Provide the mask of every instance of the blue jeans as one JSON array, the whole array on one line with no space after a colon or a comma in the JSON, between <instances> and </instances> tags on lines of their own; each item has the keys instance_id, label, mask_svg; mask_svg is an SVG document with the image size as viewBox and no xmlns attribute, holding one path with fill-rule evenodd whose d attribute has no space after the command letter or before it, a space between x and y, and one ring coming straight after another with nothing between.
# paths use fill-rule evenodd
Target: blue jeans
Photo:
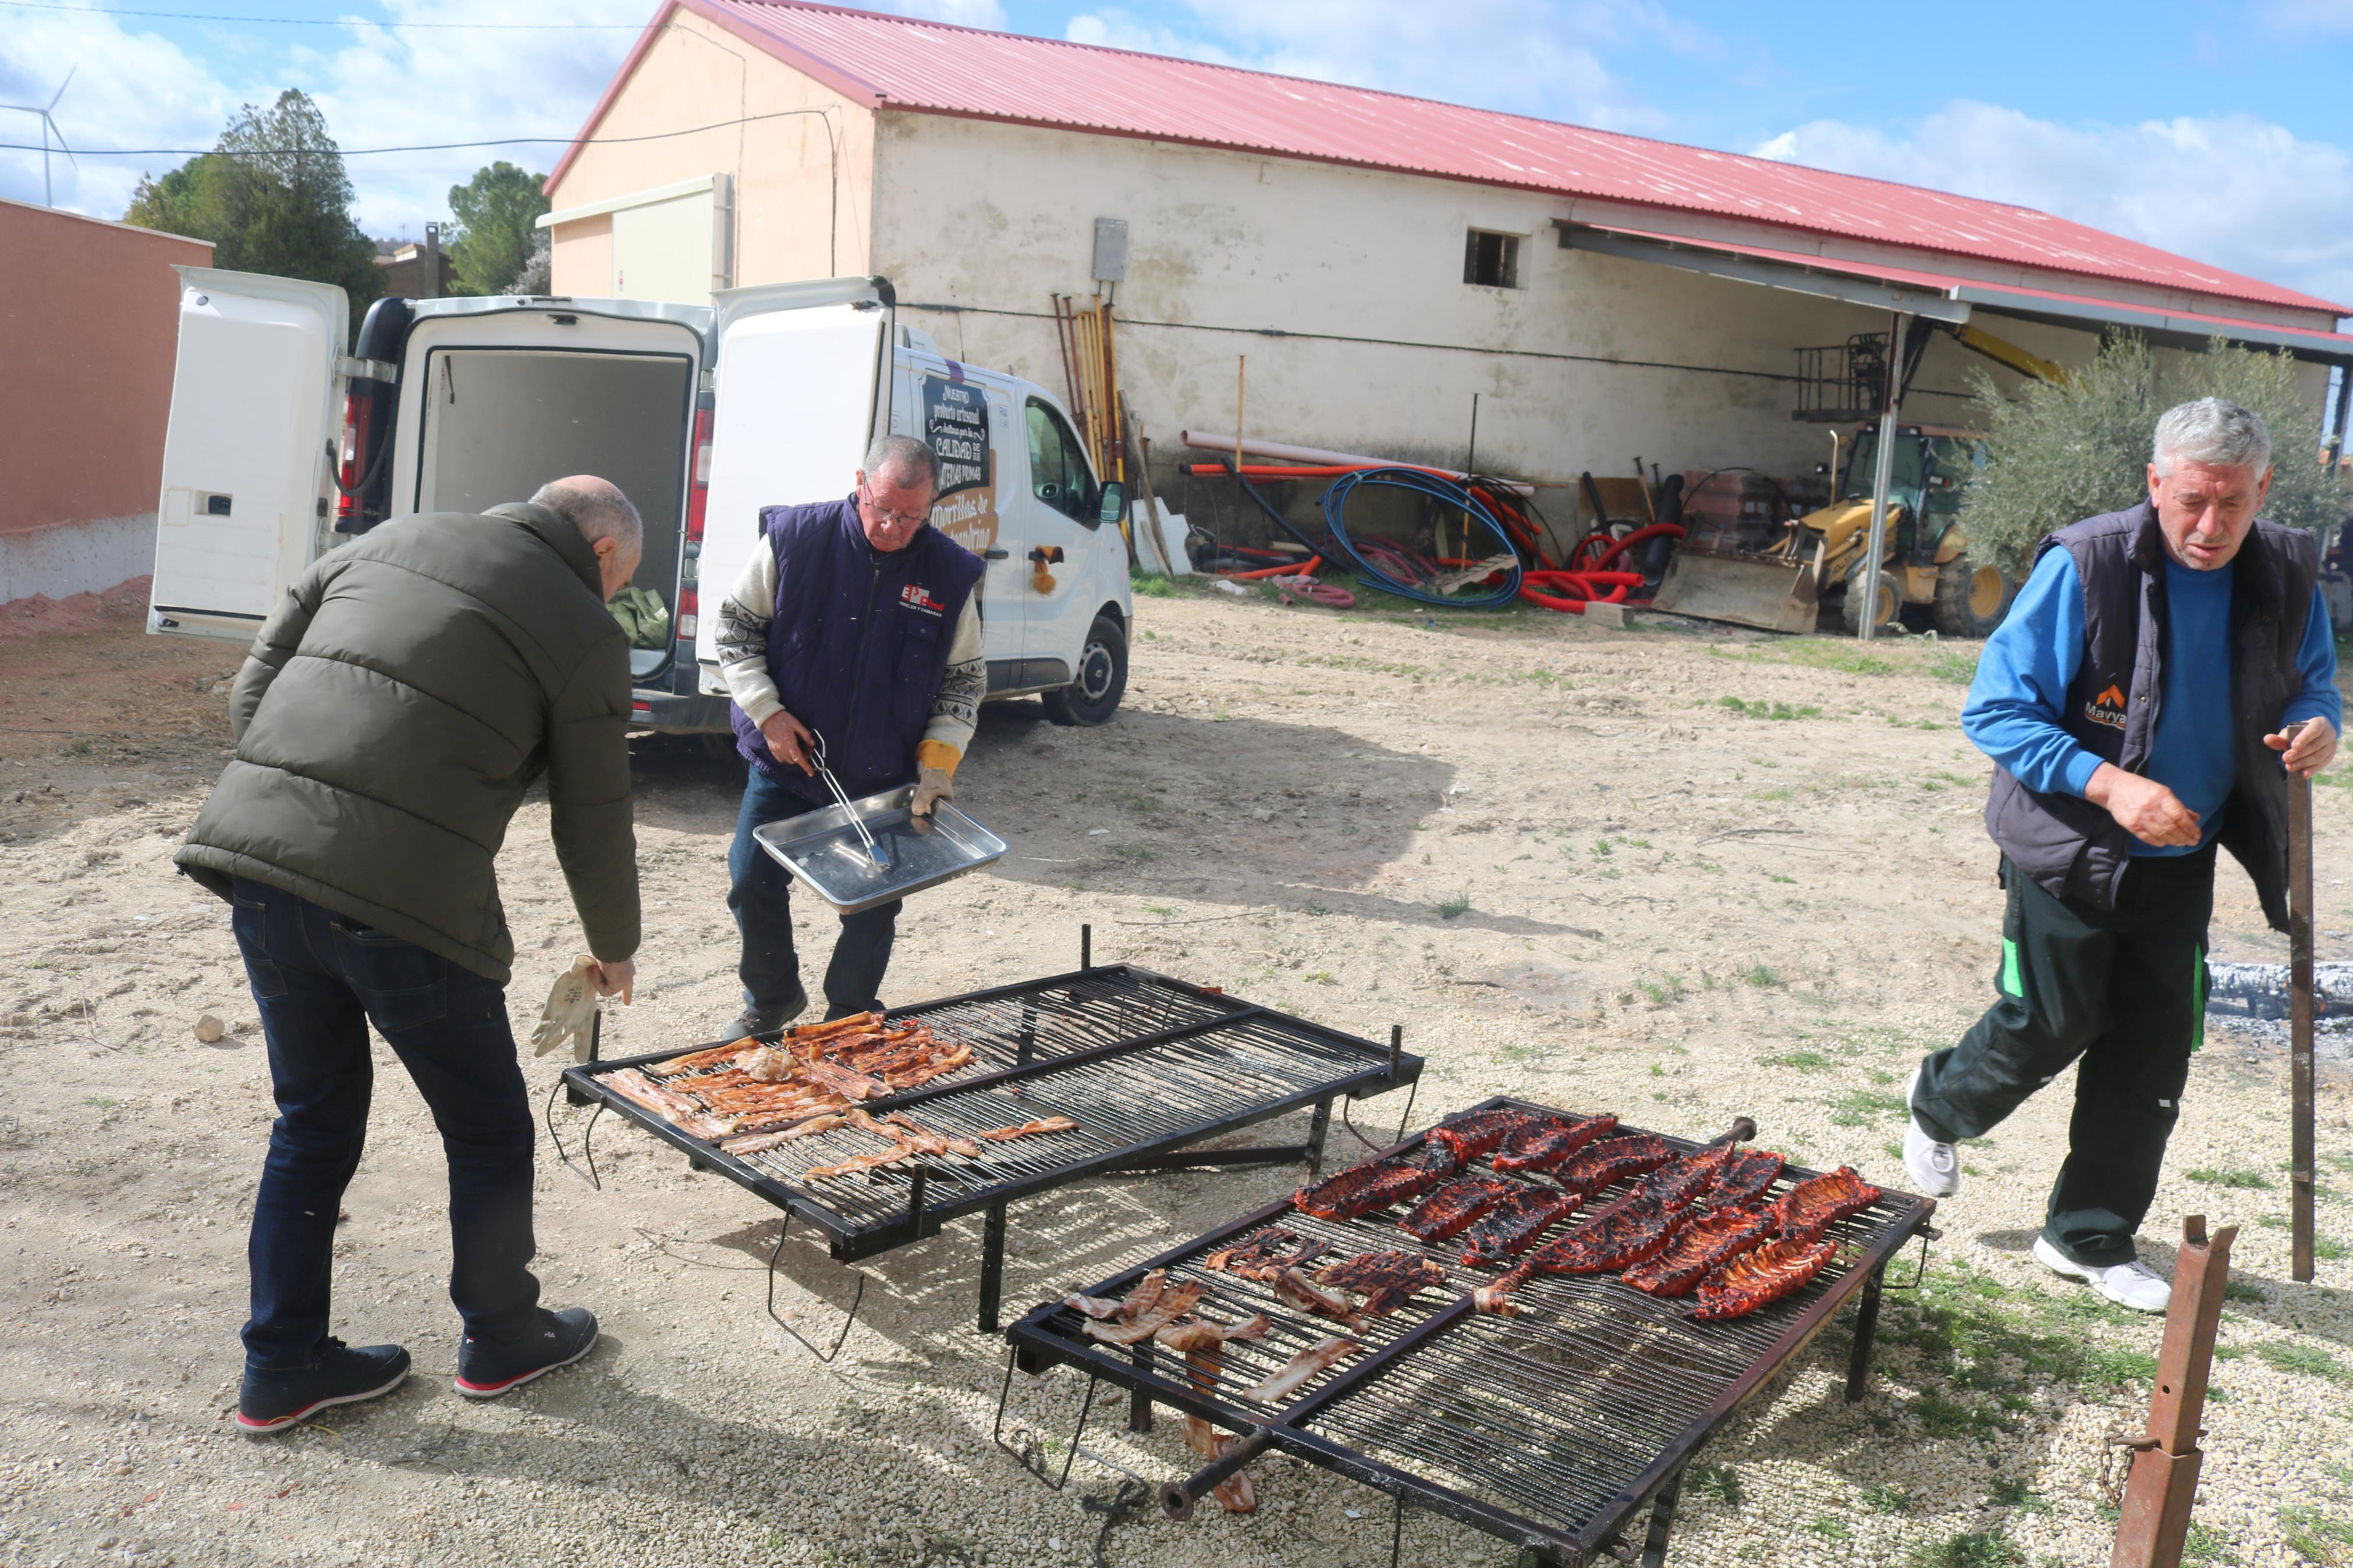
<instances>
[{"instance_id":1,"label":"blue jeans","mask_svg":"<svg viewBox=\"0 0 2353 1568\"><path fill-rule=\"evenodd\" d=\"M248 1250L252 1313L242 1332L249 1369L289 1371L311 1364L329 1331L332 1245L340 1201L363 1153L374 1071L367 1026L372 1020L410 1075L436 1121L448 1161L453 1259L449 1290L468 1333L494 1338L527 1325L536 1307L540 1283L525 1267L534 1252L532 1215L534 1128L500 984L290 893L241 877L235 880L233 926L263 1026L279 1116L273 1126L256 1202Z\"/></svg>"},{"instance_id":2,"label":"blue jeans","mask_svg":"<svg viewBox=\"0 0 2353 1568\"><path fill-rule=\"evenodd\" d=\"M728 901L743 939L739 969L746 1007L756 1011L782 1011L802 994L790 910L791 875L759 846L753 834L761 826L818 809L817 805L778 784L756 767L751 767L728 861L732 882ZM891 957L901 900L896 900L843 918L823 984L829 1019L879 1008L879 991Z\"/></svg>"}]
</instances>

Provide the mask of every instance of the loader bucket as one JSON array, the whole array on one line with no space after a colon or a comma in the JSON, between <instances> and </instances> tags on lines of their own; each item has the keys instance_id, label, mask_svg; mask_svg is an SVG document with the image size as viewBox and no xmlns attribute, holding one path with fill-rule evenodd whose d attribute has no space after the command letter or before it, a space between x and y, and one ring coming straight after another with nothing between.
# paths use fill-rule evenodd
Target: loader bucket
<instances>
[{"instance_id":1,"label":"loader bucket","mask_svg":"<svg viewBox=\"0 0 2353 1568\"><path fill-rule=\"evenodd\" d=\"M1811 633L1817 628L1819 587L1816 562L1743 552L1725 552L1678 548L1651 605L1655 610L1787 633Z\"/></svg>"}]
</instances>

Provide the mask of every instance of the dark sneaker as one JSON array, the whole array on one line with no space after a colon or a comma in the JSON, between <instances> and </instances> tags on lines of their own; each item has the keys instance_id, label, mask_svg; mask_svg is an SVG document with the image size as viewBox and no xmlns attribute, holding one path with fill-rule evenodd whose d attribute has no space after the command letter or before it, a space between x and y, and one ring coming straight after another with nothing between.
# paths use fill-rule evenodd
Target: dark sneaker
<instances>
[{"instance_id":1,"label":"dark sneaker","mask_svg":"<svg viewBox=\"0 0 2353 1568\"><path fill-rule=\"evenodd\" d=\"M776 1033L791 1023L806 1011L809 1004L805 989L797 986L791 998L784 1004L771 1007L748 1006L729 1026L722 1039L730 1043L757 1035Z\"/></svg>"},{"instance_id":2,"label":"dark sneaker","mask_svg":"<svg viewBox=\"0 0 2353 1568\"><path fill-rule=\"evenodd\" d=\"M478 1398L496 1397L546 1373L579 1361L591 1352L599 1332L595 1316L584 1307L554 1311L540 1310L533 1325L521 1334L494 1341L470 1335L461 1342L455 1388L462 1395Z\"/></svg>"},{"instance_id":3,"label":"dark sneaker","mask_svg":"<svg viewBox=\"0 0 2353 1568\"><path fill-rule=\"evenodd\" d=\"M410 1354L399 1345L386 1344L353 1348L332 1337L325 1342L316 1361L309 1367L289 1371L246 1371L240 1391L235 1423L249 1435L267 1436L293 1428L324 1407L369 1400L390 1392L405 1379L410 1368Z\"/></svg>"}]
</instances>

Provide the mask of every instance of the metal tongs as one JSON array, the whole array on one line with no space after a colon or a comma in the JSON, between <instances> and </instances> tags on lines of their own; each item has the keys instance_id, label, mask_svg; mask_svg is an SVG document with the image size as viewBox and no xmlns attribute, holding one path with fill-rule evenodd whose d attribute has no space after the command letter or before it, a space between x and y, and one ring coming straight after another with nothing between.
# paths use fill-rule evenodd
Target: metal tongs
<instances>
[{"instance_id":1,"label":"metal tongs","mask_svg":"<svg viewBox=\"0 0 2353 1568\"><path fill-rule=\"evenodd\" d=\"M822 735L812 731L809 750L816 771L844 811L873 863L878 868L888 870L891 863L887 854L872 835L856 810L838 779L828 765L826 744Z\"/></svg>"}]
</instances>

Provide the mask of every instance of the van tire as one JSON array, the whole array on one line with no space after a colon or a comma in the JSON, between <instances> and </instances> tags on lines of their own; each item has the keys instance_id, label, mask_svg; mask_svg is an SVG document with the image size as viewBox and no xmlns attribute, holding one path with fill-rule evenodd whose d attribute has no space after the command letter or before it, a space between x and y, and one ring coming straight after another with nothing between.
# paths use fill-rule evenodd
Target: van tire
<instances>
[{"instance_id":1,"label":"van tire","mask_svg":"<svg viewBox=\"0 0 2353 1568\"><path fill-rule=\"evenodd\" d=\"M1113 616L1098 614L1092 625L1081 656L1077 678L1071 685L1047 691L1041 698L1048 719L1063 726L1095 726L1110 721L1124 695L1128 666L1128 643L1120 622Z\"/></svg>"}]
</instances>

